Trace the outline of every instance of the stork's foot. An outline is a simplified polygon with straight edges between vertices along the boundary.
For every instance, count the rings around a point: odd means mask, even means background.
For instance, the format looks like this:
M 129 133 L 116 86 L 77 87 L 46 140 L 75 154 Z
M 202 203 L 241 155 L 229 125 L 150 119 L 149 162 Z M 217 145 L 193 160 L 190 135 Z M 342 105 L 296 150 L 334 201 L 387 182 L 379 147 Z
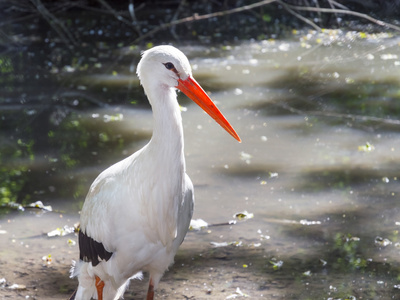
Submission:
M 104 283 L 98 276 L 95 276 L 96 282 L 96 286 L 98 298 L 98 300 L 103 300 L 103 289 L 105 284 Z
M 152 279 L 153 278 L 150 278 L 148 291 L 147 295 L 146 300 L 153 300 L 154 298 L 154 285 Z

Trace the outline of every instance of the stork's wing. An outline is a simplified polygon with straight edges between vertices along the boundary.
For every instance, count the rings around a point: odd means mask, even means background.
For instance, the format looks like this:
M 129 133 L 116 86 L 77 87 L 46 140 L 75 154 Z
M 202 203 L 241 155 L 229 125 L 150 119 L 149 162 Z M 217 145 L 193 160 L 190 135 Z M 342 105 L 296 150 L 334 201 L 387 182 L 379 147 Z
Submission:
M 87 235 L 81 230 L 79 232 L 79 242 L 80 256 L 80 260 L 87 262 L 92 262 L 92 265 L 95 266 L 99 264 L 100 260 L 108 261 L 112 255 L 112 253 L 107 251 L 104 247 L 102 243 L 96 241 L 92 238 Z

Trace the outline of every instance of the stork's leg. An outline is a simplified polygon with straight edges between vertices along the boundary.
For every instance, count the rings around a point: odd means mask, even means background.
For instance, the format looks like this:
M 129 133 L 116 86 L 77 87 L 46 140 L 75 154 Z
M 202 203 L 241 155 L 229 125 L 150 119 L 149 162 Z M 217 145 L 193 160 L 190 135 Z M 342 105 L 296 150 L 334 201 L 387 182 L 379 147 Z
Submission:
M 154 287 L 153 282 L 151 277 L 150 276 L 149 286 L 147 295 L 146 300 L 153 300 L 154 298 Z
M 98 300 L 103 300 L 103 289 L 105 284 L 104 283 L 98 276 L 95 276 L 96 282 L 96 286 L 98 298 Z

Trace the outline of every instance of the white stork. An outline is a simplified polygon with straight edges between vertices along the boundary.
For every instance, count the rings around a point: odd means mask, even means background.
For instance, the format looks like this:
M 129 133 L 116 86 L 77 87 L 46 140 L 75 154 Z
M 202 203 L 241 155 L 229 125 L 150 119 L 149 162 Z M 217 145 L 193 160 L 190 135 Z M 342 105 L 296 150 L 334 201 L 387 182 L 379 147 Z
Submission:
M 236 139 L 240 142 L 239 136 L 193 77 L 188 59 L 181 51 L 171 46 L 158 46 L 144 52 L 137 68 L 137 74 L 152 107 L 154 123 L 152 137 L 148 144 L 135 153 L 105 170 L 93 182 L 87 195 L 81 212 L 79 238 L 80 259 L 72 269 L 71 276 L 78 276 L 79 286 L 73 296 L 76 300 L 101 299 L 119 299 L 126 289 L 130 279 L 141 276 L 142 271 L 148 272 L 150 276 L 147 299 L 153 299 L 155 290 L 163 274 L 172 263 L 175 255 L 187 232 L 193 212 L 194 198 L 192 182 L 185 171 L 183 132 L 180 109 L 176 97 L 176 89 L 180 90 L 195 102 Z

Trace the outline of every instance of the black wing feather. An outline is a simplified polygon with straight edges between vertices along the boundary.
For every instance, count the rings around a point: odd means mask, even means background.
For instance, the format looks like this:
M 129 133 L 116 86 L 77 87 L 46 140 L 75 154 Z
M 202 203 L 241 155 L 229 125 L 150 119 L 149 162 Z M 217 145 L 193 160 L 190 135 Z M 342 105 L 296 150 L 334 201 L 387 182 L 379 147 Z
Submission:
M 79 242 L 80 256 L 80 260 L 83 260 L 85 262 L 92 262 L 92 266 L 97 266 L 101 260 L 108 261 L 111 257 L 113 253 L 106 250 L 101 242 L 98 242 L 84 233 L 81 229 L 79 232 Z

